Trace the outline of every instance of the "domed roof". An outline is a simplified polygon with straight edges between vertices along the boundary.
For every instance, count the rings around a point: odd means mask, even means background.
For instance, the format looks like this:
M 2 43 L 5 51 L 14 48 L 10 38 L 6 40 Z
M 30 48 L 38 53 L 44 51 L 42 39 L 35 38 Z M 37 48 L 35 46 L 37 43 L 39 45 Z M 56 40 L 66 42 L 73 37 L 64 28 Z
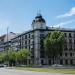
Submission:
M 44 22 L 45 24 L 45 19 L 41 17 L 43 16 L 40 14 L 38 14 L 32 22 L 33 23 L 40 22 Z

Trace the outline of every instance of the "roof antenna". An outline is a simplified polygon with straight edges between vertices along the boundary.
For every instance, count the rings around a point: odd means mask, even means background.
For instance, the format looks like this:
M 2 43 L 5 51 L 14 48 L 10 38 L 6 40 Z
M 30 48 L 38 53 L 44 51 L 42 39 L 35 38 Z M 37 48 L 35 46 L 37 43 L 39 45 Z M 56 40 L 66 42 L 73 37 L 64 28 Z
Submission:
M 37 16 L 41 16 L 41 11 L 40 8 L 37 12 Z

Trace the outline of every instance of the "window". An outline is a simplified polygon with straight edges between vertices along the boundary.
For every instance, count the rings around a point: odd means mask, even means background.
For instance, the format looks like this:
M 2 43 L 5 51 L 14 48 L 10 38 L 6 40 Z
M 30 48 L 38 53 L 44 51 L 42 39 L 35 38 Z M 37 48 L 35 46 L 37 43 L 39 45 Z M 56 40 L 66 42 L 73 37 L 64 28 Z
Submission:
M 75 38 L 74 40 L 74 45 L 75 43 Z
M 61 59 L 60 62 L 61 66 L 63 63 L 63 59 Z
M 51 60 L 48 60 L 49 65 L 51 65 Z
M 24 47 L 27 48 L 27 46 Z
M 27 45 L 27 41 L 25 41 L 26 46 Z
M 42 23 L 40 26 L 41 30 L 43 27 Z
M 68 64 L 68 60 L 66 58 L 65 62 L 66 66 Z
M 44 58 L 45 57 L 45 53 L 42 49 L 42 51 L 40 51 L 40 58 Z
M 44 37 L 44 34 L 40 34 L 40 37 Z
M 34 41 L 31 41 L 31 44 L 34 44 Z
M 44 49 L 44 43 L 42 37 L 40 40 L 40 49 Z
M 75 32 L 74 34 L 74 39 L 75 37 Z
M 22 41 L 23 45 L 25 45 L 25 41 Z
M 34 50 L 31 51 L 32 55 L 31 58 L 34 58 Z
M 72 39 L 69 39 L 69 43 L 73 44 L 72 43 Z
M 64 33 L 65 37 L 67 37 L 67 35 L 68 34 Z
M 67 53 L 65 53 L 66 58 L 67 57 Z
M 62 56 L 62 53 L 60 53 L 60 56 Z
M 65 39 L 64 41 L 65 45 L 67 43 L 67 39 Z
M 70 53 L 71 58 L 72 57 L 72 53 Z
M 75 44 L 74 46 L 74 52 L 75 50 Z
M 29 39 L 28 44 L 30 44 L 30 40 Z
M 31 48 L 31 51 L 35 50 L 33 49 L 35 48 Z
M 68 50 L 67 45 L 65 45 L 64 48 L 64 50 Z
M 71 66 L 73 64 L 73 60 L 71 58 L 70 62 Z
M 42 66 L 44 63 L 44 61 L 42 59 L 41 62 Z
M 25 35 L 22 35 L 22 39 L 23 41 L 25 37 L 23 36 Z
M 69 50 L 72 50 L 72 45 L 70 43 L 69 48 Z
M 30 44 L 29 46 L 29 51 L 30 49 Z
M 27 39 L 27 35 L 25 35 L 25 39 Z
M 29 33 L 29 37 L 30 39 L 30 35 Z
M 32 38 L 35 36 L 32 34 L 31 37 Z
M 69 34 L 69 38 L 71 38 L 72 37 L 70 32 Z

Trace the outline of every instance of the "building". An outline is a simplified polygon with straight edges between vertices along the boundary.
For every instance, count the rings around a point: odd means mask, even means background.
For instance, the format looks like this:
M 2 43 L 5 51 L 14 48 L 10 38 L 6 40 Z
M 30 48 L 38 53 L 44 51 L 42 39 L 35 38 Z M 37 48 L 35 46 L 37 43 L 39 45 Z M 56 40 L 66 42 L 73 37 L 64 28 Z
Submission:
M 32 22 L 31 27 L 32 25 L 32 29 L 28 31 L 24 32 L 23 33 L 18 35 L 13 38 L 10 39 L 10 41 L 9 40 L 6 44 L 5 42 L 2 44 L 1 42 L 0 46 L 2 46 L 2 48 L 6 47 L 1 45 L 4 45 L 5 43 L 5 45 L 9 42 L 10 42 L 10 46 L 13 50 L 18 50 L 22 48 L 26 48 L 30 50 L 31 51 L 33 56 L 32 57 L 32 61 L 30 62 L 38 65 L 49 65 L 53 64 L 53 58 L 44 58 L 46 57 L 45 55 L 43 43 L 42 39 L 49 33 L 47 32 L 51 32 L 55 30 L 56 28 L 47 27 L 46 25 L 46 21 L 45 20 L 42 16 L 43 15 L 38 14 Z M 73 29 L 58 28 L 58 30 L 64 32 L 65 34 L 65 39 L 66 39 L 63 52 L 59 55 L 59 59 L 58 62 L 59 64 L 68 65 L 75 65 L 75 30 Z M 2 38 L 4 37 L 3 35 Z
M 11 44 L 11 39 L 15 38 L 15 37 L 18 35 L 12 32 L 10 32 L 10 33 L 2 35 L 1 37 L 0 35 L 0 51 L 6 50 L 5 49 L 9 46 L 10 48 Z

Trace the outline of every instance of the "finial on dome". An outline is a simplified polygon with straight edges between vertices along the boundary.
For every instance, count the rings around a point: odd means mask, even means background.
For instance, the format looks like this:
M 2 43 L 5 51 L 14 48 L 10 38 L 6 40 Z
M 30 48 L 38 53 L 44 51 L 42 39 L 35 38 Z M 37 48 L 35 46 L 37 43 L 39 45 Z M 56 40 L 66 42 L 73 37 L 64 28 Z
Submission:
M 37 12 L 37 16 L 41 16 L 41 11 L 40 8 Z

